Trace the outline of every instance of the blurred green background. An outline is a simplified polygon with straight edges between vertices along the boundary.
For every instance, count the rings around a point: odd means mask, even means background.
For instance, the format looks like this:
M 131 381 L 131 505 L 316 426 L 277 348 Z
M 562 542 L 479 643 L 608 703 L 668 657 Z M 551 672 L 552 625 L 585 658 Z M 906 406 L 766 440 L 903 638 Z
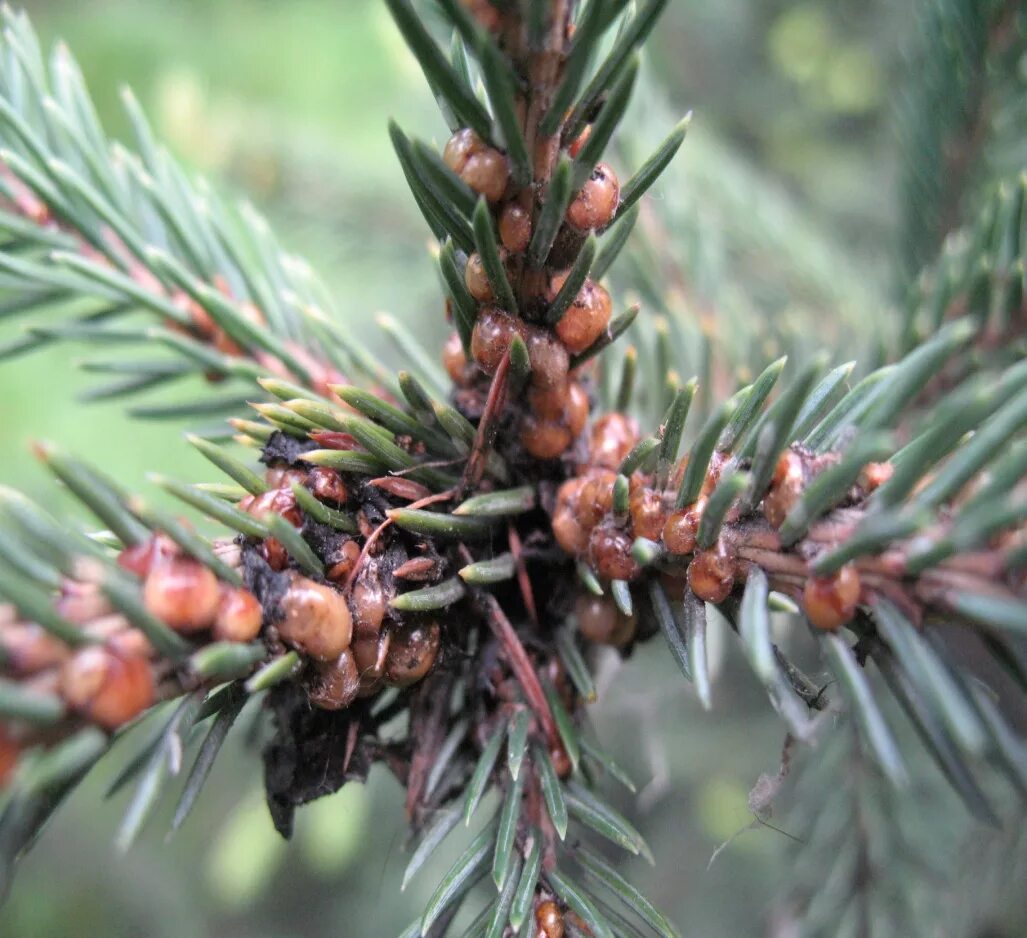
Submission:
M 286 244 L 310 258 L 339 297 L 338 307 L 364 332 L 370 312 L 388 310 L 438 342 L 440 305 L 422 222 L 406 193 L 384 129 L 390 115 L 410 130 L 439 140 L 446 135 L 418 71 L 377 0 L 30 0 L 27 6 L 45 42 L 66 38 L 82 65 L 106 125 L 116 137 L 126 131 L 117 96 L 122 82 L 135 88 L 159 132 L 184 161 L 256 203 L 270 216 Z M 301 813 L 297 838 L 287 845 L 275 836 L 261 801 L 259 760 L 238 732 L 188 826 L 167 843 L 157 822 L 127 856 L 117 855 L 110 838 L 124 797 L 101 800 L 115 766 L 97 772 L 61 812 L 24 863 L 0 921 L 0 935 L 203 936 L 388 936 L 406 924 L 428 896 L 430 875 L 398 894 L 404 835 L 399 788 L 383 773 Z M 697 148 L 685 147 L 667 186 L 688 186 L 690 173 L 717 174 L 710 155 L 728 151 L 753 171 L 768 193 L 805 219 L 847 266 L 844 275 L 880 296 L 889 278 L 888 249 L 896 229 L 894 181 L 897 161 L 890 123 L 902 48 L 913 28 L 912 4 L 866 0 L 823 2 L 675 0 L 652 46 L 652 73 L 674 112 L 695 108 Z M 701 715 L 662 647 L 648 647 L 625 666 L 593 712 L 597 732 L 635 772 L 642 794 L 619 802 L 649 837 L 659 863 L 631 870 L 637 882 L 692 935 L 758 935 L 772 897 L 785 876 L 789 839 L 765 827 L 743 835 L 707 869 L 714 848 L 750 821 L 745 797 L 759 773 L 777 769 L 783 731 L 736 656 L 728 656 L 713 717 Z M 205 468 L 181 443 L 179 426 L 125 421 L 117 404 L 83 406 L 73 399 L 87 382 L 70 364 L 83 350 L 61 350 L 4 365 L 0 372 L 0 480 L 51 500 L 55 495 L 27 452 L 30 439 L 49 437 L 102 464 L 125 483 L 139 488 L 148 469 L 201 478 Z M 0 341 L 11 334 L 11 325 L 0 322 Z

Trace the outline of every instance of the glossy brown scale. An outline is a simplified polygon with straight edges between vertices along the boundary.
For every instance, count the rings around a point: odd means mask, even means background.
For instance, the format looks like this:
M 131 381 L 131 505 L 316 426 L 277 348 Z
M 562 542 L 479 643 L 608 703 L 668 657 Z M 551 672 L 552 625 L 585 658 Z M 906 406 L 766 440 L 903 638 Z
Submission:
M 558 490 L 556 508 L 553 514 L 552 527 L 555 539 L 562 549 L 573 556 L 581 556 L 587 551 L 589 535 L 591 528 L 584 525 L 578 517 L 578 500 L 586 480 L 579 478 L 573 478 L 564 482 Z
M 377 561 L 369 559 L 362 568 L 349 593 L 349 607 L 353 617 L 353 631 L 362 638 L 376 637 L 381 630 L 391 595 L 382 584 L 381 568 Z
M 520 441 L 525 451 L 534 458 L 542 460 L 549 460 L 558 458 L 569 449 L 573 441 L 571 430 L 562 422 L 545 420 L 532 414 L 527 414 L 521 420 Z
M 811 576 L 806 582 L 803 594 L 803 606 L 807 616 L 813 625 L 824 630 L 833 631 L 848 623 L 855 616 L 861 591 L 861 578 L 854 564 L 847 564 L 828 577 Z
M 471 189 L 491 202 L 498 202 L 505 193 L 509 177 L 509 169 L 506 156 L 499 151 L 488 146 L 469 127 L 456 132 L 447 143 L 443 155 L 444 161 Z
M 220 601 L 220 585 L 215 575 L 207 568 L 194 559 L 181 557 L 165 560 L 153 566 L 146 578 L 143 589 L 143 601 L 148 611 L 175 631 L 184 634 L 193 634 L 209 628 L 213 625 L 218 612 Z
M 118 565 L 141 579 L 145 578 L 154 564 L 162 559 L 176 556 L 181 552 L 176 544 L 163 534 L 156 534 L 149 539 L 124 549 L 118 554 L 117 561 Z
M 292 481 L 301 484 L 306 483 L 308 473 L 306 471 L 279 465 L 272 465 L 265 472 L 265 483 L 273 490 L 291 486 Z
M 590 460 L 592 465 L 614 470 L 618 469 L 623 460 L 639 440 L 639 430 L 637 422 L 633 418 L 617 413 L 610 413 L 602 416 L 594 423 L 590 434 L 589 447 Z
M 259 495 L 248 495 L 240 501 L 238 507 L 259 520 L 266 521 L 271 515 L 280 515 L 292 524 L 298 527 L 302 522 L 302 513 L 296 504 L 295 496 L 290 487 L 283 485 L 282 487 L 271 489 Z
M 699 599 L 716 604 L 724 601 L 731 593 L 734 587 L 736 571 L 735 562 L 728 554 L 722 542 L 718 541 L 711 549 L 697 551 L 688 567 L 687 577 L 690 588 Z
M 124 657 L 105 647 L 91 646 L 79 650 L 62 666 L 59 681 L 60 693 L 70 707 L 79 712 L 88 720 L 108 730 L 114 730 L 128 722 L 150 707 L 156 700 L 156 687 L 150 663 L 146 659 L 138 657 Z
M 481 258 L 478 253 L 474 253 L 469 256 L 465 267 L 464 278 L 466 287 L 474 299 L 481 303 L 491 303 L 495 296 L 487 275 Z
M 348 606 L 341 593 L 334 589 L 293 573 L 290 584 L 279 604 L 283 617 L 276 623 L 278 632 L 284 642 L 304 654 L 323 661 L 334 661 L 349 647 L 353 632 L 352 617 Z
M 620 189 L 617 177 L 610 166 L 601 162 L 594 169 L 589 178 L 575 196 L 567 210 L 566 219 L 571 226 L 580 231 L 605 228 L 612 220 L 619 204 Z
M 547 390 L 532 387 L 527 396 L 533 420 L 526 420 L 522 429 L 531 434 L 550 430 L 558 425 L 561 429 L 553 432 L 555 455 L 560 455 L 583 430 L 587 420 L 589 408 L 588 398 L 583 388 L 575 382 L 569 382 L 564 386 Z M 534 455 L 538 452 L 549 452 L 544 439 L 540 444 L 535 440 L 521 438 L 525 448 Z M 554 458 L 551 456 L 542 456 L 538 458 Z
M 75 624 L 82 625 L 112 612 L 113 608 L 107 598 L 96 584 L 88 583 L 83 584 L 72 581 L 65 581 L 61 587 L 61 594 L 55 604 L 56 611 L 64 619 Z
M 706 499 L 702 498 L 690 506 L 675 510 L 667 519 L 662 534 L 662 542 L 667 551 L 678 556 L 689 554 L 695 551 L 697 544 L 697 535 L 703 512 L 705 508 Z
M 550 900 L 539 903 L 535 913 L 535 918 L 541 938 L 564 938 L 565 933 L 563 915 L 555 902 Z
M 472 332 L 471 347 L 472 356 L 481 369 L 490 375 L 494 374 L 514 338 L 520 334 L 522 326 L 515 318 L 497 307 L 488 306 L 480 310 Z
M 219 641 L 244 642 L 252 641 L 260 634 L 263 618 L 263 610 L 255 596 L 246 589 L 222 585 L 220 597 L 212 632 L 214 638 Z
M 367 637 L 355 637 L 352 643 L 351 648 L 360 678 L 366 683 L 381 679 L 384 673 L 385 662 L 391 642 L 391 636 L 386 632 L 378 635 Z
M 639 485 L 630 493 L 629 508 L 634 536 L 647 538 L 654 541 L 659 540 L 663 533 L 668 512 L 663 503 L 663 495 L 647 485 Z
M 510 253 L 521 253 L 529 247 L 532 231 L 531 215 L 515 202 L 509 202 L 503 208 L 500 214 L 498 226 L 501 243 Z
M 579 354 L 589 348 L 602 335 L 610 320 L 612 312 L 612 302 L 608 292 L 600 285 L 587 279 L 555 327 L 557 335 L 571 354 Z M 567 274 L 561 273 L 552 277 L 550 303 L 554 299 L 566 280 Z
M 310 490 L 320 501 L 338 505 L 345 503 L 349 496 L 347 488 L 340 474 L 336 470 L 324 467 L 316 467 L 307 474 L 306 485 Z
M 338 549 L 338 556 L 326 572 L 326 578 L 337 583 L 343 583 L 348 579 L 358 560 L 361 552 L 360 544 L 355 540 L 349 540 L 342 543 Z
M 611 521 L 604 521 L 595 528 L 589 538 L 589 559 L 592 566 L 600 576 L 607 579 L 631 580 L 640 574 L 640 567 L 631 555 L 632 537 L 616 524 Z
M 799 455 L 791 450 L 786 450 L 778 459 L 772 479 L 770 488 L 763 500 L 763 513 L 770 524 L 776 528 L 781 526 L 788 514 L 801 497 L 804 486 L 804 475 L 802 461 Z
M 630 643 L 636 633 L 637 621 L 635 616 L 625 616 L 608 596 L 597 597 L 590 594 L 580 594 L 576 600 L 574 610 L 578 629 L 584 637 L 593 642 L 618 647 L 623 647 Z
M 311 703 L 318 708 L 328 710 L 339 710 L 348 706 L 357 698 L 361 684 L 357 666 L 353 653 L 347 649 L 331 662 L 324 662 L 316 664 L 312 676 L 307 685 L 307 691 Z
M 550 330 L 536 326 L 526 326 L 522 332 L 527 347 L 531 371 L 531 385 L 544 390 L 559 388 L 565 385 L 569 369 L 569 356 L 566 348 Z
M 607 469 L 590 469 L 584 477 L 584 483 L 580 490 L 576 506 L 577 518 L 590 530 L 604 517 L 612 511 L 613 503 L 613 491 L 616 480 L 616 473 Z
M 466 386 L 470 381 L 468 370 L 469 363 L 460 336 L 455 332 L 451 332 L 442 349 L 442 361 L 448 375 L 456 386 Z
M 0 646 L 5 667 L 16 674 L 24 676 L 34 674 L 56 666 L 66 660 L 70 653 L 68 646 L 53 636 L 36 623 L 14 622 L 0 627 Z
M 586 426 L 590 410 L 589 398 L 583 386 L 574 380 L 568 384 L 564 416 L 565 421 L 572 434 L 575 438 L 581 435 Z
M 419 681 L 430 671 L 434 664 L 439 650 L 441 639 L 441 629 L 437 622 L 405 624 L 392 630 L 390 637 L 391 641 L 385 663 L 385 679 L 391 686 L 406 687 Z

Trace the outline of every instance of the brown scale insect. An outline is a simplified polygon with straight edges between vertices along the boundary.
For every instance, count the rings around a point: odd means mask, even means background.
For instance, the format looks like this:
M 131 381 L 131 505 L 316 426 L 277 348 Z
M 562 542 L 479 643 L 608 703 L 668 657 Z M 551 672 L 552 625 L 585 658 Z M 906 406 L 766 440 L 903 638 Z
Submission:
M 319 501 L 340 505 L 348 500 L 348 491 L 340 473 L 333 469 L 322 467 L 315 467 L 307 474 L 306 485 Z
M 692 592 L 700 599 L 715 604 L 723 602 L 730 594 L 734 588 L 736 572 L 735 562 L 729 555 L 722 542 L 718 541 L 711 549 L 697 551 L 687 569 L 687 579 Z
M 579 354 L 593 345 L 607 327 L 612 315 L 612 302 L 608 291 L 588 278 L 555 327 L 557 335 L 571 354 Z M 552 302 L 566 281 L 567 273 L 563 272 L 551 277 L 548 301 Z
M 506 156 L 500 151 L 488 146 L 472 129 L 465 128 L 454 133 L 445 146 L 443 158 L 447 166 L 463 180 L 471 189 L 491 202 L 498 202 L 505 193 L 509 179 L 509 169 Z
M 487 275 L 481 258 L 478 253 L 474 253 L 469 256 L 466 264 L 464 274 L 465 285 L 473 298 L 481 303 L 490 303 L 494 300 L 495 295 Z
M 515 202 L 509 202 L 503 208 L 500 214 L 498 225 L 501 244 L 511 253 L 522 253 L 528 248 L 532 233 L 531 214 Z
M 633 538 L 613 521 L 604 521 L 593 530 L 589 539 L 589 560 L 591 565 L 601 577 L 608 579 L 631 580 L 639 575 L 640 567 L 631 554 Z
M 580 594 L 575 603 L 574 612 L 579 632 L 590 641 L 619 648 L 623 648 L 631 642 L 637 630 L 637 619 L 635 615 L 625 616 L 618 608 L 613 600 L 606 596 L 597 597 L 590 594 Z
M 706 500 L 701 498 L 692 505 L 676 510 L 667 518 L 662 534 L 663 546 L 671 553 L 679 556 L 693 553 L 697 545 L 697 535 Z
M 555 902 L 548 900 L 538 904 L 535 913 L 535 918 L 538 931 L 536 938 L 564 938 L 565 931 L 563 915 Z
M 454 384 L 459 387 L 466 387 L 470 382 L 470 375 L 468 371 L 469 363 L 460 336 L 455 332 L 451 332 L 442 349 L 442 361 L 447 373 Z
M 377 637 L 389 608 L 389 603 L 392 597 L 391 591 L 387 591 L 382 581 L 382 574 L 378 561 L 367 557 L 349 593 L 349 601 L 355 633 L 361 637 Z
M 589 178 L 575 196 L 566 212 L 566 220 L 574 228 L 581 231 L 605 228 L 613 219 L 619 203 L 620 189 L 616 174 L 608 164 L 598 163 Z
M 187 635 L 203 631 L 211 627 L 218 615 L 221 598 L 219 581 L 210 570 L 192 558 L 178 557 L 155 563 L 146 578 L 143 589 L 143 601 L 148 611 L 175 631 Z
M 573 441 L 573 433 L 563 422 L 542 419 L 532 414 L 528 414 L 522 419 L 520 433 L 520 442 L 526 452 L 536 459 L 545 460 L 556 459 L 569 449 Z
M 778 459 L 772 479 L 770 488 L 763 500 L 763 513 L 769 523 L 776 528 L 780 527 L 791 510 L 801 497 L 804 485 L 804 474 L 801 456 L 791 450 L 786 450 Z
M 307 684 L 307 691 L 311 703 L 320 709 L 339 710 L 349 706 L 357 697 L 361 687 L 360 677 L 353 652 L 347 648 L 334 661 L 317 663 L 312 681 Z
M 638 424 L 633 418 L 614 412 L 602 416 L 593 425 L 590 436 L 589 451 L 591 464 L 612 470 L 616 470 L 627 455 L 640 439 Z
M 567 349 L 550 330 L 536 326 L 525 326 L 522 334 L 527 347 L 531 370 L 531 386 L 545 390 L 560 388 L 565 384 L 569 369 L 569 355 Z
M 284 642 L 304 654 L 325 662 L 334 661 L 349 647 L 353 633 L 352 615 L 342 593 L 293 572 L 290 585 L 280 603 L 283 617 L 276 625 L 280 636 Z
M 17 621 L 0 627 L 0 650 L 2 650 L 5 668 L 17 675 L 24 676 L 35 674 L 61 664 L 70 654 L 68 647 L 37 624 Z
M 226 586 L 222 586 L 218 607 L 212 630 L 213 639 L 220 641 L 247 642 L 255 640 L 260 633 L 263 617 L 263 610 L 255 596 L 246 589 Z
M 630 493 L 629 506 L 633 534 L 637 537 L 643 537 L 654 541 L 659 540 L 664 530 L 668 512 L 664 505 L 663 494 L 644 484 L 635 485 Z
M 494 374 L 513 340 L 521 331 L 521 324 L 514 317 L 497 307 L 487 306 L 480 310 L 473 329 L 471 341 L 471 354 L 475 361 L 483 371 L 490 375 Z
M 359 558 L 361 551 L 359 543 L 352 539 L 346 541 L 339 547 L 337 557 L 327 571 L 326 578 L 337 583 L 343 583 L 347 581 Z
M 435 662 L 441 642 L 441 628 L 437 622 L 432 621 L 424 623 L 409 623 L 393 629 L 390 636 L 391 640 L 385 662 L 385 679 L 389 684 L 403 688 L 422 680 L 431 669 Z
M 861 590 L 861 578 L 854 564 L 847 564 L 827 577 L 812 576 L 806 580 L 803 595 L 803 607 L 808 618 L 815 627 L 829 631 L 834 631 L 851 621 L 856 612 Z
M 114 730 L 130 721 L 147 709 L 156 701 L 156 687 L 151 665 L 144 657 L 123 656 L 108 648 L 100 646 L 90 646 L 77 651 L 62 666 L 59 677 L 59 687 L 61 695 L 70 707 L 79 712 L 88 720 L 108 730 Z

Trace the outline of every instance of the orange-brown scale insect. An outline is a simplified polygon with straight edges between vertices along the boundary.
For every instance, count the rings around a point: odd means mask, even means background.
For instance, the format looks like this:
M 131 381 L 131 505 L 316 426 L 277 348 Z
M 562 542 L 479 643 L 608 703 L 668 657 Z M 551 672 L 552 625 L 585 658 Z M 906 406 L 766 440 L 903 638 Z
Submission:
M 631 491 L 629 505 L 633 534 L 637 537 L 643 537 L 654 541 L 659 540 L 664 530 L 668 513 L 663 501 L 663 494 L 646 485 L 639 485 Z
M 567 210 L 566 220 L 574 228 L 582 231 L 605 228 L 612 220 L 619 204 L 620 190 L 619 183 L 616 175 L 610 166 L 600 162 L 593 170 L 589 178 L 575 196 Z
M 608 596 L 597 597 L 590 594 L 580 594 L 576 600 L 574 610 L 578 629 L 585 638 L 596 643 L 620 647 L 626 646 L 634 637 L 637 626 L 637 619 L 634 615 L 626 617 Z
M 550 330 L 536 326 L 526 326 L 523 331 L 523 336 L 526 343 L 531 367 L 531 382 L 534 387 L 549 390 L 564 387 L 569 369 L 569 355 L 567 349 Z
M 523 447 L 528 454 L 537 459 L 544 460 L 556 459 L 569 449 L 573 441 L 571 430 L 562 422 L 545 420 L 532 414 L 526 414 L 521 421 L 520 440 Z
M 633 538 L 625 531 L 612 521 L 604 521 L 593 530 L 589 540 L 589 559 L 592 566 L 601 577 L 609 579 L 630 580 L 638 576 L 640 568 L 631 553 Z
M 529 245 L 532 233 L 531 215 L 516 202 L 510 202 L 505 205 L 500 214 L 498 223 L 500 239 L 504 247 L 512 253 L 520 253 L 526 250 Z
M 469 256 L 465 268 L 464 276 L 465 284 L 472 297 L 481 303 L 491 303 L 495 297 L 494 292 L 488 278 L 481 258 L 478 253 L 474 253 Z
M 460 338 L 456 332 L 451 332 L 442 349 L 442 361 L 448 375 L 455 385 L 463 387 L 469 384 L 471 376 L 468 372 L 469 363 Z
M 557 334 L 570 353 L 579 354 L 592 346 L 606 328 L 612 315 L 612 301 L 608 292 L 600 285 L 587 279 L 555 327 Z M 552 277 L 550 291 L 550 302 L 554 299 L 566 280 L 567 274 L 562 272 Z
M 509 179 L 509 168 L 506 155 L 489 146 L 471 129 L 465 128 L 456 132 L 447 142 L 443 155 L 444 162 L 474 191 L 484 196 L 490 202 L 498 202 L 505 193 Z
M 736 564 L 727 552 L 722 542 L 718 541 L 711 549 L 697 551 L 688 567 L 687 576 L 689 585 L 695 595 L 704 601 L 716 604 L 724 601 L 730 594 L 734 588 L 736 572 Z
M 211 627 L 218 613 L 220 601 L 220 585 L 214 573 L 193 558 L 178 557 L 166 560 L 153 566 L 145 580 L 143 590 L 143 601 L 148 611 L 175 631 L 184 634 L 193 634 Z
M 279 634 L 284 642 L 302 653 L 322 661 L 334 661 L 349 647 L 353 633 L 352 615 L 340 591 L 293 573 L 290 584 L 280 603 L 283 616 L 276 624 Z
M 564 938 L 565 931 L 563 915 L 555 902 L 548 900 L 538 904 L 535 914 L 535 918 L 539 931 L 539 938 Z
M 662 542 L 667 551 L 678 556 L 689 554 L 695 551 L 697 544 L 697 535 L 706 500 L 701 498 L 692 505 L 676 510 L 667 518 L 662 534 Z
M 834 631 L 851 621 L 856 612 L 861 590 L 861 578 L 854 564 L 847 564 L 827 577 L 812 576 L 806 580 L 803 595 L 803 606 L 807 616 L 813 625 L 823 630 Z
M 213 636 L 217 641 L 248 642 L 254 640 L 260 634 L 263 618 L 263 611 L 261 605 L 254 595 L 243 588 L 222 585 L 219 603 L 212 631 Z
M 385 661 L 385 679 L 392 686 L 407 687 L 423 679 L 434 665 L 441 642 L 441 628 L 436 621 L 422 623 L 418 622 L 406 624 L 392 630 L 391 641 Z
M 313 678 L 307 685 L 307 692 L 311 703 L 318 708 L 329 710 L 337 710 L 345 708 L 357 698 L 361 684 L 360 677 L 354 655 L 351 650 L 347 648 L 332 662 L 321 662 L 316 665 Z
M 156 687 L 151 665 L 144 657 L 123 656 L 108 648 L 100 646 L 89 646 L 79 650 L 62 666 L 59 681 L 60 693 L 71 708 L 79 712 L 88 720 L 108 730 L 114 730 L 133 719 L 156 702 Z
M 341 476 L 336 470 L 324 467 L 316 467 L 307 474 L 306 485 L 320 501 L 340 505 L 348 500 L 348 490 Z
M 498 307 L 488 306 L 480 310 L 472 332 L 471 347 L 472 356 L 481 369 L 490 375 L 494 374 L 513 340 L 521 331 L 521 324 L 513 317 Z
M 614 470 L 618 468 L 625 457 L 638 442 L 640 438 L 638 424 L 633 418 L 614 412 L 602 416 L 594 423 L 590 433 L 589 454 L 592 465 Z

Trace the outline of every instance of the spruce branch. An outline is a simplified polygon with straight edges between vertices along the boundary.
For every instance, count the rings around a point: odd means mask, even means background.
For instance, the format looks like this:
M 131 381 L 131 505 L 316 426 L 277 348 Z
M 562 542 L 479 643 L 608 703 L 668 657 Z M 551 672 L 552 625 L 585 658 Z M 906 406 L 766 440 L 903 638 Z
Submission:
M 1027 616 L 1024 469 L 1027 367 L 955 375 L 947 404 L 922 411 L 921 391 L 952 362 L 965 362 L 976 328 L 970 316 L 937 327 L 902 359 L 848 386 L 851 363 L 828 370 L 824 353 L 774 361 L 734 394 L 711 387 L 712 351 L 694 380 L 679 374 L 680 323 L 662 318 L 643 327 L 638 305 L 614 319 L 612 296 L 597 280 L 623 245 L 636 205 L 682 142 L 680 125 L 623 189 L 605 157 L 635 86 L 639 48 L 665 4 L 594 0 L 580 14 L 571 0 L 439 4 L 455 41 L 440 44 L 409 0 L 387 4 L 453 131 L 442 153 L 390 126 L 399 163 L 433 236 L 455 328 L 437 365 L 392 318 L 378 317 L 408 368 L 390 376 L 330 314 L 321 288 L 249 217 L 249 231 L 165 157 L 130 103 L 140 155 L 108 150 L 98 126 L 82 119 L 85 92 L 53 80 L 63 111 L 0 95 L 12 237 L 28 244 L 0 260 L 29 306 L 86 294 L 126 311 L 145 306 L 166 321 L 157 335 L 192 365 L 259 385 L 268 397 L 232 423 L 245 454 L 214 441 L 191 441 L 226 478 L 198 486 L 155 475 L 153 483 L 225 532 L 213 540 L 51 445 L 38 448 L 43 463 L 106 530 L 82 536 L 15 493 L 0 490 L 0 644 L 4 648 L 0 769 L 10 789 L 0 821 L 0 856 L 9 865 L 65 792 L 117 737 L 155 706 L 153 734 L 116 783 L 136 786 L 118 840 L 124 847 L 139 832 L 167 781 L 181 772 L 184 741 L 200 723 L 211 722 L 180 796 L 177 824 L 193 806 L 220 746 L 247 699 L 257 696 L 274 724 L 264 755 L 266 797 L 275 826 L 288 837 L 296 809 L 383 764 L 406 789 L 406 812 L 419 838 L 404 883 L 464 821 L 470 838 L 407 935 L 450 935 L 459 916 L 473 917 L 472 934 L 677 934 L 673 926 L 586 842 L 590 837 L 651 860 L 639 831 L 599 793 L 604 777 L 626 778 L 583 728 L 584 707 L 596 695 L 589 650 L 608 645 L 624 654 L 660 633 L 707 708 L 715 701 L 705 650 L 706 606 L 716 605 L 733 625 L 750 664 L 794 738 L 811 741 L 836 698 L 855 716 L 861 757 L 898 789 L 908 783 L 907 760 L 871 675 L 876 668 L 957 793 L 979 818 L 996 815 L 977 778 L 981 759 L 993 759 L 1013 786 L 1024 787 L 1018 739 L 935 626 L 945 621 L 977 637 L 1027 687 L 1021 646 Z M 839 685 L 828 700 L 821 674 L 807 675 L 775 644 L 771 615 L 782 612 L 809 629 Z M 600 386 L 626 405 L 643 396 L 653 433 L 622 409 L 603 409 Z M 639 370 L 637 350 L 615 369 L 607 350 L 628 333 L 652 360 Z M 108 306 L 70 325 L 110 340 Z M 8 42 L 34 48 L 25 18 L 8 12 Z M 82 131 L 52 157 L 58 113 Z M 175 374 L 141 368 L 128 374 L 137 383 Z M 207 399 L 196 406 L 231 411 L 229 400 Z M 1 69 L 24 68 L 21 54 L 0 62 Z M 607 56 L 592 57 L 610 32 Z

